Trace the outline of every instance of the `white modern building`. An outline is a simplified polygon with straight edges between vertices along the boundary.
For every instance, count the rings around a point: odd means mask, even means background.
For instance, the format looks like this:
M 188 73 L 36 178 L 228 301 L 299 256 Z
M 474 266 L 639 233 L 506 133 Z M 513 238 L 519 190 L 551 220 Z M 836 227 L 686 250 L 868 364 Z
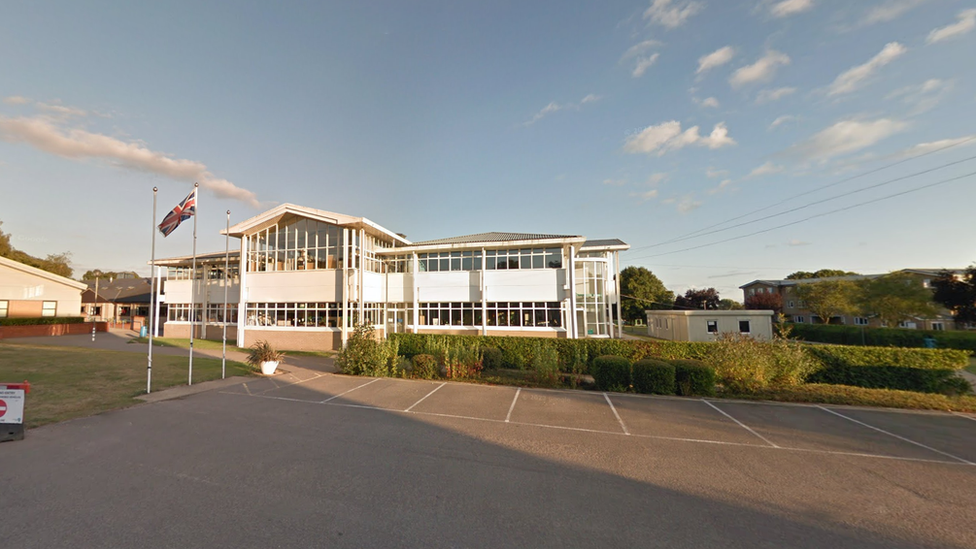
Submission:
M 588 240 L 582 236 L 509 233 L 484 233 L 415 243 L 365 218 L 285 204 L 230 227 L 229 235 L 240 242 L 230 256 L 228 334 L 242 347 L 264 339 L 281 349 L 326 350 L 341 348 L 357 324 L 371 324 L 382 335 L 396 332 L 534 336 L 541 337 L 619 337 L 622 328 L 612 320 L 619 317 L 619 252 L 630 247 L 619 240 Z M 225 253 L 216 253 L 197 256 L 197 272 L 192 274 L 190 256 L 156 261 L 170 269 L 163 297 L 169 311 L 163 334 L 169 337 L 189 337 L 192 302 L 196 338 L 220 339 L 223 327 Z
M 82 314 L 81 300 L 83 291 L 87 288 L 86 284 L 21 263 L 5 257 L 0 257 L 0 318 L 74 317 Z

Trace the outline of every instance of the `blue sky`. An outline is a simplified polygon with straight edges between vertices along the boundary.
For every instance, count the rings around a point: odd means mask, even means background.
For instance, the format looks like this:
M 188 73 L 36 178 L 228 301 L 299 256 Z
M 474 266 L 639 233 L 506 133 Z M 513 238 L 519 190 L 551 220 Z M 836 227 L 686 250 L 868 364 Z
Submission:
M 159 219 L 201 181 L 199 251 L 223 250 L 224 211 L 236 222 L 285 201 L 369 218 L 415 241 L 485 231 L 537 232 L 623 239 L 635 248 L 623 255 L 623 264 L 648 266 L 672 289 L 715 286 L 724 296 L 742 299 L 736 287 L 750 280 L 827 267 L 877 273 L 905 267 L 964 267 L 976 260 L 967 225 L 976 197 L 976 138 L 976 33 L 976 2 L 947 0 L 783 1 L 647 0 L 640 2 L 246 2 L 6 2 L 0 26 L 0 218 L 16 246 L 38 256 L 70 250 L 78 275 L 90 268 L 148 270 L 152 186 L 159 186 Z M 189 254 L 191 229 L 182 227 L 157 245 L 157 256 Z

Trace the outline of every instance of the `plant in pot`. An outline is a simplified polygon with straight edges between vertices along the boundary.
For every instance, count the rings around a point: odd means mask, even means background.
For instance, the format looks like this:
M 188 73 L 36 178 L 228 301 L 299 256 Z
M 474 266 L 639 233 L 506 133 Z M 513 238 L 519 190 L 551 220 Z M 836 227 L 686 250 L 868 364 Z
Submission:
M 284 354 L 276 350 L 266 340 L 260 340 L 250 347 L 250 351 L 247 358 L 247 362 L 251 365 L 257 367 L 259 366 L 263 375 L 273 375 Z

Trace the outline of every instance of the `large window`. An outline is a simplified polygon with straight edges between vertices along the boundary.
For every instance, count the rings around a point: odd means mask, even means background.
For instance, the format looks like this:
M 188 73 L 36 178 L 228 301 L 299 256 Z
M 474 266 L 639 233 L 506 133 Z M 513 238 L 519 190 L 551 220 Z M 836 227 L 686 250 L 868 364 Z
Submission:
M 341 304 L 333 303 L 291 303 L 248 303 L 246 311 L 247 326 L 312 327 L 339 327 L 342 315 Z
M 206 321 L 209 323 L 215 323 L 220 324 L 224 323 L 224 307 L 223 303 L 217 304 L 212 303 L 207 305 Z M 234 304 L 228 303 L 227 306 L 227 313 L 228 323 L 233 324 L 237 324 L 237 312 L 238 306 L 235 302 Z
M 190 322 L 190 304 L 171 303 L 167 305 L 167 317 L 169 322 Z M 201 322 L 203 318 L 202 314 L 203 310 L 202 304 L 194 304 L 194 309 L 193 322 Z
M 167 278 L 169 280 L 190 280 L 191 278 L 192 268 L 189 266 L 179 266 L 175 267 L 169 267 Z M 202 279 L 203 267 L 202 265 L 197 265 L 196 276 L 192 278 L 198 279 Z
M 419 303 L 419 324 L 430 326 L 482 326 L 482 303 L 458 302 L 446 303 Z
M 562 268 L 562 250 L 558 248 L 534 248 L 530 249 L 485 250 L 485 269 L 492 270 L 533 269 L 556 268 Z
M 391 273 L 407 273 L 412 272 L 413 266 L 413 259 L 412 255 L 397 255 L 393 256 L 387 256 L 382 259 L 384 272 Z
M 286 224 L 272 226 L 249 237 L 247 260 L 247 268 L 248 272 L 261 271 L 287 271 L 317 269 L 335 269 L 340 267 L 343 259 L 343 230 L 337 226 L 312 220 L 300 219 Z
M 0 300 L 0 318 L 6 318 L 9 313 L 9 301 L 4 300 Z
M 462 251 L 431 253 L 424 253 L 418 254 L 418 267 L 420 272 L 470 271 L 479 271 L 482 267 L 482 254 L 479 249 L 478 251 Z
M 57 301 L 42 301 L 42 317 L 55 317 L 57 312 Z
M 488 302 L 486 324 L 490 326 L 502 327 L 506 326 L 515 327 L 548 327 L 557 328 L 562 326 L 562 316 L 559 302 Z

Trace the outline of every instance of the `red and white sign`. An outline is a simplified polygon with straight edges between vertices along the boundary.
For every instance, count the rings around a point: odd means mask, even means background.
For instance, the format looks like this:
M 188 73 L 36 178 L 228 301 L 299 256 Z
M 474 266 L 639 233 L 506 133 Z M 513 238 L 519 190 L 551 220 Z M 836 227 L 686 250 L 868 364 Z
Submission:
M 19 424 L 23 423 L 24 402 L 25 392 L 23 389 L 12 389 L 0 388 L 0 424 Z

